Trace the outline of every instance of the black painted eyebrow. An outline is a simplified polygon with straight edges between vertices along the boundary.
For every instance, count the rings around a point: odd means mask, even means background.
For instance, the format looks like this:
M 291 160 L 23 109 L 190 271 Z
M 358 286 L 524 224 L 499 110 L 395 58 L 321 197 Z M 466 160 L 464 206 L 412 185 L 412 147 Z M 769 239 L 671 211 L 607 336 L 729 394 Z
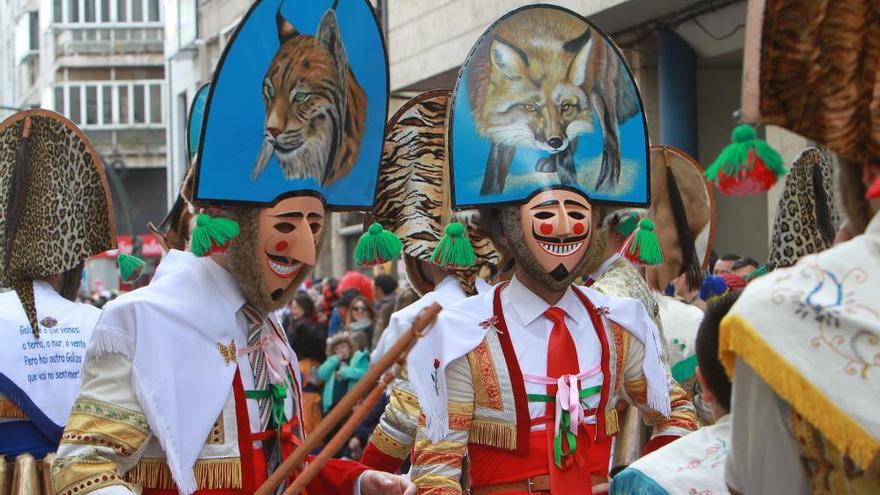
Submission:
M 559 201 L 556 199 L 550 199 L 532 207 L 532 209 L 537 208 L 549 206 L 554 206 L 559 204 Z
M 563 204 L 567 206 L 578 206 L 586 209 L 590 209 L 590 207 L 582 203 L 575 200 L 574 200 L 569 199 L 565 200 Z
M 281 213 L 273 216 L 283 218 L 303 218 L 304 216 L 302 212 L 284 212 L 286 213 Z

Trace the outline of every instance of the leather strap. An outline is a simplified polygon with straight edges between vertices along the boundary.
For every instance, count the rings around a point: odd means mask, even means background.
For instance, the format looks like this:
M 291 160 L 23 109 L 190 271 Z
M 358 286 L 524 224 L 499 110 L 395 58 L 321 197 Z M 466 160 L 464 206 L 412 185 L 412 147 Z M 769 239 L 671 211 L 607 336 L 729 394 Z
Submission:
M 512 492 L 521 493 L 550 493 L 550 475 L 539 475 L 522 481 L 495 484 L 482 486 L 471 489 L 470 495 L 487 495 Z

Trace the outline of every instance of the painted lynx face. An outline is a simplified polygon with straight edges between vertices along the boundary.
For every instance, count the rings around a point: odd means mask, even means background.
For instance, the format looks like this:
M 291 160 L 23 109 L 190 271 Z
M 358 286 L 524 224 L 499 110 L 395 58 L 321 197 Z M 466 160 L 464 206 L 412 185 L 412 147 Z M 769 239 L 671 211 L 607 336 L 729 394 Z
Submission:
M 278 32 L 281 45 L 263 79 L 262 94 L 266 110 L 263 145 L 252 175 L 255 180 L 273 154 L 277 157 L 286 179 L 313 177 L 323 184 L 329 168 L 333 168 L 343 140 L 343 131 L 346 121 L 346 96 L 349 90 L 349 67 L 335 15 L 330 9 L 322 19 L 315 36 L 303 35 L 279 15 L 278 20 Z
M 563 44 L 549 42 L 545 45 L 539 44 L 524 50 L 499 38 L 495 39 L 490 48 L 490 83 L 479 121 L 481 133 L 496 143 L 514 146 L 526 146 L 554 153 L 566 150 L 574 137 L 592 130 L 592 106 L 582 88 L 587 72 L 587 65 L 592 44 L 589 31 L 579 37 Z

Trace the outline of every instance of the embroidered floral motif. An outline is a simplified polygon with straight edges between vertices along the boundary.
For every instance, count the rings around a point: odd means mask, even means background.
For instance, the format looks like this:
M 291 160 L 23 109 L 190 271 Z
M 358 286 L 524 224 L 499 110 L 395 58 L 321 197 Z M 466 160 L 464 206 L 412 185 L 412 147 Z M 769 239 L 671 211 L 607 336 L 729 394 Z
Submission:
M 719 440 L 704 449 L 704 455 L 700 458 L 692 458 L 683 466 L 677 468 L 676 472 L 682 472 L 697 469 L 701 467 L 716 468 L 724 464 L 727 456 L 728 447 L 726 441 L 722 440 Z M 692 489 L 691 493 L 695 493 L 703 495 L 704 491 L 695 491 Z
M 864 270 L 858 268 L 850 269 L 840 275 L 822 267 L 818 257 L 796 271 L 784 271 L 776 278 L 778 283 L 797 276 L 807 290 L 780 288 L 773 293 L 772 299 L 777 305 L 789 301 L 795 306 L 795 315 L 806 321 L 811 320 L 817 324 L 818 336 L 812 337 L 811 344 L 815 349 L 825 345 L 833 352 L 845 359 L 844 369 L 848 375 L 858 375 L 867 380 L 867 372 L 871 367 L 880 366 L 880 335 L 867 329 L 860 329 L 852 334 L 838 332 L 842 319 L 846 321 L 862 319 L 868 317 L 880 321 L 880 312 L 860 302 L 857 287 L 867 281 L 867 275 Z
M 440 386 L 439 381 L 439 377 L 440 359 L 435 358 L 433 362 L 434 371 L 430 374 L 434 385 L 435 392 L 439 398 L 440 395 L 439 386 Z
M 496 326 L 499 321 L 498 315 L 494 315 L 479 323 L 480 328 L 484 330 L 493 329 L 499 331 Z

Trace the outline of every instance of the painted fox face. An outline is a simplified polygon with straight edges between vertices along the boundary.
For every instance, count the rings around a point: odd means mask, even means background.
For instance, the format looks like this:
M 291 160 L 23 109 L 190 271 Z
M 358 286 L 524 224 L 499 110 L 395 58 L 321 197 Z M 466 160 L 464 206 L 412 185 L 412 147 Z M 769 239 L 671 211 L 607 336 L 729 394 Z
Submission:
M 587 65 L 592 45 L 590 30 L 573 40 L 563 43 L 553 40 L 542 43 L 530 43 L 526 50 L 497 37 L 491 45 L 489 55 L 490 61 L 489 82 L 484 103 L 476 112 L 478 131 L 496 143 L 513 146 L 525 146 L 554 153 L 566 150 L 574 137 L 592 130 L 592 106 L 582 87 L 587 74 Z

